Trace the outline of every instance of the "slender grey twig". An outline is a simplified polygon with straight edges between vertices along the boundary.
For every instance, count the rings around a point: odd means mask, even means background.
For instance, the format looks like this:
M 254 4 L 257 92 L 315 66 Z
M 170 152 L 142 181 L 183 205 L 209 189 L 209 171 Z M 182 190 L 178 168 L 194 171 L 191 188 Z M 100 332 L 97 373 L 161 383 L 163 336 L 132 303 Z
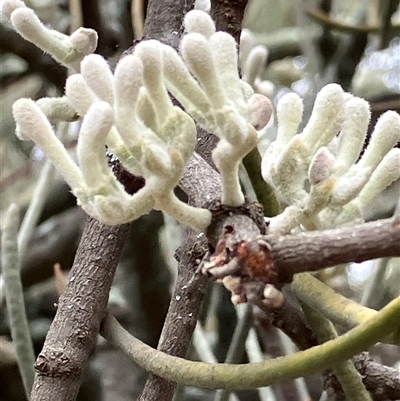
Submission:
M 17 235 L 19 224 L 19 209 L 16 204 L 11 204 L 7 210 L 4 216 L 2 228 L 2 240 L 1 238 L 2 251 L 1 258 L 5 288 L 5 293 L 7 305 L 7 309 L 9 316 L 11 336 L 16 348 L 16 357 L 25 392 L 28 399 L 34 379 L 34 365 L 35 357 L 27 319 L 25 309 L 22 285 L 20 278 L 19 260 L 18 253 Z

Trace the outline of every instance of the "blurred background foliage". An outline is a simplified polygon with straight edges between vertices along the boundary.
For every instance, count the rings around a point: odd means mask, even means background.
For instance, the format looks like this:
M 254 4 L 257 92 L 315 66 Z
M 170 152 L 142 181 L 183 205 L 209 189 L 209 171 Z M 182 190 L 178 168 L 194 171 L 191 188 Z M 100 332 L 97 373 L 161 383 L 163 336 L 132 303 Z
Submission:
M 244 25 L 254 36 L 255 45 L 264 45 L 269 53 L 259 79 L 269 82 L 269 93 L 275 105 L 283 94 L 293 90 L 305 98 L 305 119 L 309 114 L 316 94 L 326 83 L 337 82 L 347 91 L 367 99 L 371 103 L 372 127 L 379 115 L 389 109 L 400 111 L 400 17 L 399 0 L 250 0 Z M 67 72 L 49 57 L 24 40 L 3 21 L 0 25 L 0 71 L 1 141 L 0 207 L 2 212 L 12 202 L 17 202 L 25 213 L 42 173 L 44 158 L 39 148 L 16 139 L 11 111 L 12 103 L 21 97 L 61 96 Z M 156 346 L 170 297 L 170 291 L 176 272 L 174 252 L 181 242 L 181 228 L 173 221 L 155 212 L 134 222 L 110 297 L 110 308 L 131 332 L 151 345 Z M 39 352 L 54 314 L 58 296 L 53 271 L 54 264 L 58 263 L 66 274 L 71 267 L 85 219 L 68 188 L 53 171 L 48 178 L 41 212 L 21 262 L 21 271 L 30 326 L 36 352 Z M 96 29 L 99 34 L 98 51 L 114 66 L 120 56 L 140 35 L 146 2 L 118 0 L 31 0 L 25 2 L 52 28 L 67 33 L 82 25 Z M 80 399 L 89 401 L 134 400 L 141 390 L 146 374 L 125 357 L 100 340 L 85 373 Z M 400 293 L 400 264 L 398 259 L 369 262 L 361 266 L 339 267 L 321 272 L 318 276 L 338 291 L 370 307 L 380 308 Z M 238 318 L 227 291 L 217 285 L 212 285 L 203 308 L 201 332 L 197 332 L 190 356 L 199 359 L 201 340 L 205 340 L 219 362 L 225 360 Z M 15 361 L 3 296 L 0 312 L 0 401 L 24 401 L 24 394 Z M 229 400 L 326 400 L 319 377 L 312 377 L 274 386 L 267 391 L 239 392 Z M 252 344 L 270 358 L 292 352 L 295 346 L 280 331 L 258 317 L 256 321 L 257 336 Z M 399 185 L 397 181 L 371 207 L 367 219 L 387 217 L 400 212 Z M 223 400 L 222 396 L 213 392 L 178 387 L 175 400 Z M 399 349 L 389 345 L 381 345 L 374 350 L 377 359 L 388 365 L 399 365 L 400 357 Z M 78 123 L 58 125 L 57 130 L 66 147 L 74 151 Z M 248 308 L 240 311 L 240 322 L 245 315 L 248 329 L 252 318 Z M 236 361 L 247 361 L 251 352 L 242 350 Z M 270 125 L 267 135 L 274 136 L 274 126 Z

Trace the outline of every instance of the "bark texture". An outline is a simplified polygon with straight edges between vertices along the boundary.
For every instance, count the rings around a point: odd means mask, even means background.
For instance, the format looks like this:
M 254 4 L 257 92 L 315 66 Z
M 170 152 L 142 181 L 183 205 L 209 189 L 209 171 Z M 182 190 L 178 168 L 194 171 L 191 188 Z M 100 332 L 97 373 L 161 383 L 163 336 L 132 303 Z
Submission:
M 160 41 L 177 49 L 179 47 L 180 39 L 184 30 L 183 23 L 183 19 L 186 13 L 194 8 L 194 0 L 166 0 L 162 1 L 154 0 L 149 0 L 147 10 L 144 31 L 144 39 L 155 39 Z
M 170 305 L 157 349 L 171 355 L 185 357 L 188 348 L 196 325 L 200 308 L 205 292 L 208 278 L 196 271 L 200 262 L 206 253 L 207 247 L 206 241 L 199 241 L 196 234 L 193 230 L 187 229 L 185 235 L 186 239 L 185 243 L 180 249 L 179 256 L 178 275 L 175 283 Z M 137 401 L 157 401 L 162 399 L 166 401 L 172 399 L 177 384 L 157 376 L 150 374 L 145 386 Z M 191 245 L 192 249 L 188 249 Z
M 211 257 L 210 262 L 204 266 L 203 271 L 217 278 L 236 277 L 240 280 L 234 293 L 246 292 L 245 288 L 251 281 L 272 285 L 279 289 L 286 283 L 290 283 L 294 274 L 307 271 L 314 271 L 344 263 L 359 262 L 382 257 L 391 257 L 400 256 L 400 216 L 395 218 L 377 221 L 353 226 L 284 236 L 258 235 L 252 233 L 253 239 L 249 239 L 240 234 L 243 223 L 239 225 L 225 224 L 222 234 L 216 246 L 215 252 Z M 242 302 L 246 302 L 246 294 L 243 294 Z
M 232 35 L 235 39 L 238 44 L 240 40 L 241 27 L 243 19 L 246 6 L 247 6 L 248 0 L 217 0 L 215 1 L 211 1 L 211 15 L 216 25 L 217 30 L 227 32 Z
M 78 249 L 65 292 L 60 298 L 57 308 L 57 313 L 48 333 L 44 346 L 35 363 L 36 375 L 31 395 L 31 401 L 74 401 L 80 386 L 82 370 L 95 344 L 101 321 L 106 315 L 109 292 L 122 248 L 130 225 L 114 226 L 106 226 L 94 219 L 88 218 L 81 242 Z

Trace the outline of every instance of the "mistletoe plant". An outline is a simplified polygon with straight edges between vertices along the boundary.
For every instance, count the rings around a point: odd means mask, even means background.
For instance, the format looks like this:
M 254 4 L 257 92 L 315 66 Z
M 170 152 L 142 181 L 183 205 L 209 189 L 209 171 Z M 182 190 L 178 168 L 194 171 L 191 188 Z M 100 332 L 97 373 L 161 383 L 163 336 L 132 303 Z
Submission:
M 238 206 L 245 202 L 238 176 L 240 161 L 257 143 L 257 134 L 269 121 L 272 109 L 267 97 L 254 93 L 251 87 L 239 77 L 235 39 L 225 32 L 215 32 L 215 25 L 207 13 L 200 11 L 189 12 L 185 18 L 186 34 L 181 43 L 181 57 L 174 49 L 155 40 L 143 41 L 136 46 L 133 55 L 125 56 L 118 64 L 113 75 L 105 59 L 98 55 L 86 55 L 95 49 L 95 32 L 81 28 L 68 38 L 44 27 L 33 12 L 21 2 L 8 0 L 2 8 L 17 31 L 67 66 L 81 70 L 67 79 L 65 97 L 42 99 L 36 102 L 23 98 L 14 104 L 13 111 L 17 124 L 17 136 L 24 140 L 32 139 L 42 149 L 64 177 L 86 212 L 106 224 L 115 225 L 133 220 L 155 208 L 167 212 L 181 222 L 203 232 L 211 221 L 208 210 L 190 207 L 176 197 L 173 192 L 194 149 L 196 141 L 195 123 L 221 138 L 212 156 L 221 174 L 223 205 Z M 307 229 L 317 229 L 340 225 L 362 217 L 363 210 L 375 196 L 399 177 L 399 149 L 393 149 L 400 137 L 400 119 L 397 113 L 387 112 L 380 118 L 365 154 L 357 163 L 365 138 L 370 116 L 368 103 L 343 92 L 339 85 L 331 84 L 322 89 L 317 97 L 311 118 L 301 134 L 296 135 L 302 114 L 302 101 L 296 94 L 288 94 L 277 104 L 278 134 L 263 156 L 262 169 L 264 179 L 274 188 L 281 203 L 288 206 L 283 213 L 271 221 L 272 228 L 277 227 L 280 232 L 288 232 L 298 224 Z M 77 165 L 71 158 L 56 135 L 49 120 L 67 120 L 76 114 L 83 119 L 77 146 Z M 130 173 L 144 177 L 146 185 L 133 195 L 128 195 L 107 165 L 106 146 Z M 169 92 L 181 103 L 185 111 L 173 104 Z
M 23 140 L 34 140 L 68 183 L 82 208 L 92 217 L 109 226 L 125 224 L 157 208 L 197 231 L 207 232 L 213 224 L 210 209 L 192 206 L 178 199 L 174 192 L 194 154 L 197 137 L 197 126 L 217 136 L 220 140 L 211 154 L 220 174 L 221 204 L 231 213 L 246 204 L 239 179 L 239 168 L 244 157 L 257 146 L 259 136 L 271 117 L 272 109 L 269 99 L 252 88 L 260 91 L 255 65 L 266 58 L 265 51 L 256 48 L 249 60 L 243 81 L 238 73 L 238 57 L 235 39 L 226 32 L 216 32 L 215 24 L 207 13 L 199 10 L 190 11 L 184 18 L 185 34 L 181 41 L 179 51 L 156 40 L 143 40 L 135 46 L 133 53 L 123 56 L 113 72 L 104 57 L 94 54 L 98 36 L 93 30 L 80 28 L 69 37 L 45 27 L 30 8 L 18 0 L 5 0 L 2 7 L 3 14 L 20 34 L 74 72 L 67 80 L 63 98 L 21 99 L 14 103 L 13 114 L 17 124 L 16 135 Z M 375 196 L 400 177 L 400 150 L 394 147 L 400 139 L 400 115 L 390 111 L 382 115 L 362 156 L 370 114 L 368 103 L 345 92 L 337 84 L 329 84 L 319 92 L 310 118 L 302 132 L 298 133 L 303 111 L 302 100 L 294 93 L 283 96 L 277 107 L 278 135 L 262 156 L 261 172 L 266 185 L 272 186 L 283 212 L 268 220 L 270 236 L 282 235 L 279 240 L 267 242 L 259 228 L 243 235 L 227 224 L 220 239 L 213 244 L 214 255 L 201 267 L 203 272 L 221 279 L 232 292 L 234 302 L 245 302 L 254 298 L 254 283 L 258 284 L 257 295 L 275 308 L 282 306 L 283 296 L 271 284 L 279 290 L 293 275 L 267 271 L 270 255 L 293 238 L 290 234 L 337 227 L 362 220 L 365 209 Z M 143 358 L 138 345 L 136 360 L 150 370 L 171 380 L 188 383 L 233 388 L 268 384 L 278 379 L 273 366 L 265 378 L 253 365 L 254 383 L 243 383 L 244 374 L 231 365 L 226 371 L 235 371 L 237 382 L 224 382 L 224 365 L 203 377 L 193 375 L 193 367 L 175 360 L 162 366 L 157 364 L 157 358 Z M 82 118 L 75 158 L 69 154 L 55 132 L 53 125 L 60 121 L 71 121 Z M 361 336 L 367 336 L 370 345 L 376 339 L 375 326 L 382 321 L 384 325 L 399 314 L 397 304 L 372 325 L 360 328 L 350 336 L 339 354 L 345 359 L 352 355 L 348 348 Z M 112 153 L 130 174 L 144 178 L 145 186 L 130 195 L 109 166 L 107 153 Z M 107 319 L 103 334 L 116 343 L 126 336 Z M 45 377 L 49 363 L 42 351 L 36 366 Z M 310 353 L 310 371 L 326 367 L 314 354 Z M 288 365 L 285 378 L 300 376 L 297 366 Z M 387 256 L 394 256 L 393 240 L 382 252 Z M 180 370 L 176 374 L 166 371 L 165 366 L 175 364 Z M 336 343 L 325 348 L 333 361 Z M 242 62 L 250 52 L 242 49 Z M 377 250 L 361 257 L 375 257 Z M 362 230 L 352 232 L 344 231 L 350 237 Z M 257 271 L 242 269 L 256 265 Z M 387 323 L 384 334 L 392 333 Z M 281 369 L 285 362 L 277 361 L 276 365 Z M 341 262 L 340 255 L 330 263 Z M 33 389 L 39 395 L 40 385 Z M 125 343 L 121 347 L 131 353 Z M 185 379 L 186 367 L 190 377 Z

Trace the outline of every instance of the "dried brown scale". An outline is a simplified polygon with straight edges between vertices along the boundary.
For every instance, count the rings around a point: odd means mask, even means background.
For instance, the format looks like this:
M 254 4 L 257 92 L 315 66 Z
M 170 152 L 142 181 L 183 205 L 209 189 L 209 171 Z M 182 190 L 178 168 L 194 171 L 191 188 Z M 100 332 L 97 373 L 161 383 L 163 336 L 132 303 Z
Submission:
M 254 279 L 259 280 L 265 283 L 270 283 L 280 288 L 285 284 L 277 281 L 278 274 L 275 268 L 268 244 L 262 241 L 256 240 L 249 242 L 243 241 L 238 245 L 236 256 L 243 268 L 245 274 Z

